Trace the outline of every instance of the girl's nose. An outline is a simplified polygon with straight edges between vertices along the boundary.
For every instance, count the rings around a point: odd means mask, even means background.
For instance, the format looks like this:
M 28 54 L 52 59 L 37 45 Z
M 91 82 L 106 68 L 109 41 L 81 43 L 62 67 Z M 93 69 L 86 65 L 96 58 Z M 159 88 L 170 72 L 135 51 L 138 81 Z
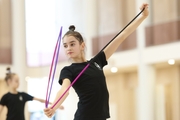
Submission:
M 69 46 L 68 45 L 67 50 L 71 50 L 71 46 Z

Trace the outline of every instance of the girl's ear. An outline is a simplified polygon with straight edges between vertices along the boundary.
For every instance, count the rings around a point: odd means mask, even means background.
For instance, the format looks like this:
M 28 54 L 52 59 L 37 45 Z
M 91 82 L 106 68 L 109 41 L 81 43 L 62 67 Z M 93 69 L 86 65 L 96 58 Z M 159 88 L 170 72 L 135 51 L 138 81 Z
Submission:
M 7 85 L 9 85 L 11 81 L 11 79 L 8 79 L 7 81 Z
M 85 43 L 83 41 L 81 44 L 82 50 L 86 49 L 85 48 Z

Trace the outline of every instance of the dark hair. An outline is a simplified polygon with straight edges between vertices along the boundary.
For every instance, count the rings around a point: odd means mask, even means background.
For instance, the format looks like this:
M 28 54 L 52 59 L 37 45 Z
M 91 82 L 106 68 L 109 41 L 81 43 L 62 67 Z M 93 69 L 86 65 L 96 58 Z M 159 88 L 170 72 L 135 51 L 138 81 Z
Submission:
M 10 78 L 11 80 L 13 76 L 17 74 L 13 73 L 12 74 L 10 67 L 9 67 L 6 69 L 7 71 L 5 79 L 6 83 Z
M 80 43 L 84 42 L 83 37 L 82 36 L 79 32 L 75 31 L 75 27 L 76 26 L 73 25 L 69 26 L 69 31 L 67 31 L 63 37 L 64 38 L 66 36 L 74 36 Z

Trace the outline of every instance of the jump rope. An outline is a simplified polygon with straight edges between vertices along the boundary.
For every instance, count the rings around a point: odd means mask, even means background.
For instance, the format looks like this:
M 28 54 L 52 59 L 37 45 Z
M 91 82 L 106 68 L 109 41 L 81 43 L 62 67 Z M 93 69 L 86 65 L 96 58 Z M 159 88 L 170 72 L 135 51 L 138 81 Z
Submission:
M 54 81 L 54 77 L 55 73 L 58 60 L 59 53 L 61 40 L 62 32 L 62 28 L 61 26 L 57 42 L 55 48 L 52 61 L 51 65 L 50 70 L 48 81 L 47 91 L 46 94 L 46 99 L 45 106 L 47 109 L 49 101 L 51 93 L 53 82 Z M 78 79 L 85 71 L 94 60 L 108 45 L 121 33 L 141 14 L 144 10 L 146 8 L 143 8 L 128 24 L 116 35 L 115 36 L 115 37 L 106 44 L 93 59 L 92 58 L 89 62 L 82 70 L 73 81 L 60 97 L 54 104 L 55 105 L 52 105 L 51 109 L 53 109 L 58 103 L 62 98 L 75 83 Z M 51 76 L 53 67 L 54 65 L 54 69 L 53 73 L 52 78 L 51 80 Z M 49 89 L 50 82 L 51 84 L 50 88 Z

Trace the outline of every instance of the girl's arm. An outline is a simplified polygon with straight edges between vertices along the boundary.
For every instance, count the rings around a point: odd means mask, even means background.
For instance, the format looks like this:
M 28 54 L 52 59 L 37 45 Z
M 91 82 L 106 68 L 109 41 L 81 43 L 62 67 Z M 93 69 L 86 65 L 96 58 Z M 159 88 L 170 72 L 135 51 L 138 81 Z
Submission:
M 55 106 L 52 110 L 51 107 L 44 109 L 44 113 L 45 113 L 47 117 L 52 117 L 55 112 L 59 107 L 60 109 L 60 106 L 64 101 L 67 97 L 69 93 L 69 90 L 62 98 Z M 58 91 L 55 99 L 53 103 L 52 104 L 53 106 L 56 102 L 60 97 L 67 89 L 70 85 L 71 83 L 69 79 L 64 79 L 62 85 L 61 89 Z
M 0 116 L 2 112 L 2 111 L 4 107 L 5 106 L 0 105 Z
M 39 101 L 39 102 L 43 103 L 47 102 L 45 100 L 40 98 L 34 97 L 33 100 Z M 59 109 L 63 110 L 65 108 L 63 106 L 59 106 Z M 48 103 L 52 105 L 52 103 L 50 102 Z
M 140 9 L 142 10 L 144 7 L 145 9 L 140 17 L 139 17 L 133 22 L 120 34 L 104 49 L 104 52 L 106 56 L 106 59 L 109 59 L 111 55 L 115 52 L 121 43 L 134 31 L 135 31 L 136 28 L 142 23 L 145 18 L 147 18 L 147 17 L 149 13 L 148 9 L 148 5 L 149 4 L 146 3 L 142 4 L 142 5 Z
M 45 103 L 45 100 L 43 99 L 38 98 L 35 97 L 32 99 L 40 102 L 42 103 Z

